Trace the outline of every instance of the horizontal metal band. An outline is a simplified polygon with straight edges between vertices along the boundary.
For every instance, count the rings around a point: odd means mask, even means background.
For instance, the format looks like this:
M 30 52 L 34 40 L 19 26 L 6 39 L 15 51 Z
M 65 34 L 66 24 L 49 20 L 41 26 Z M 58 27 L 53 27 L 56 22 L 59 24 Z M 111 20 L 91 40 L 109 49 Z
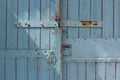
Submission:
M 0 50 L 0 57 L 47 57 L 49 54 L 49 50 Z
M 18 21 L 20 22 L 16 22 L 15 25 L 18 27 L 58 27 L 58 22 L 54 21 Z
M 50 28 L 59 27 L 81 27 L 85 28 L 88 27 L 97 28 L 101 28 L 102 26 L 102 22 L 94 21 L 58 21 L 60 22 L 54 21 L 21 21 L 16 23 L 15 23 L 17 27 L 45 27 L 43 28 L 47 27 L 46 28 L 52 27 Z
M 89 27 L 94 27 L 92 28 L 102 27 L 102 22 L 92 21 L 61 21 L 60 24 L 60 26 L 64 26 L 73 27 L 84 27 L 82 28 Z

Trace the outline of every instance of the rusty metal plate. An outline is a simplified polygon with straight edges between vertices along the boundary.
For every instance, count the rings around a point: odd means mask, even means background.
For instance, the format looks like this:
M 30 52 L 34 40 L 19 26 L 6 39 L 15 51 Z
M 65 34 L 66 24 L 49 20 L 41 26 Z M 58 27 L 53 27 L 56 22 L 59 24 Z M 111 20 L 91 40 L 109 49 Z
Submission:
M 102 27 L 102 22 L 94 21 L 61 21 L 60 24 L 60 26 L 66 27 L 64 26 L 71 27 L 91 27 L 95 28 Z

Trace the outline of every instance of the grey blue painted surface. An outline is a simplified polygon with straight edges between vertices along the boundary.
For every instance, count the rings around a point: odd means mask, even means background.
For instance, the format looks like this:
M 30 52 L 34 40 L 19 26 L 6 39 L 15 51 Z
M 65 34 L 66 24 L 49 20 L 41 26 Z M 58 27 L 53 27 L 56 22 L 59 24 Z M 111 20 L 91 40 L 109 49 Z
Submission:
M 74 26 L 70 27 L 61 27 L 63 33 L 60 35 L 61 31 L 53 28 L 42 28 L 38 27 L 34 28 L 34 26 L 30 28 L 26 28 L 16 27 L 15 23 L 21 21 L 26 21 L 24 22 L 33 21 L 52 21 L 52 17 L 55 15 L 56 9 L 55 4 L 56 6 L 56 0 L 0 0 L 0 80 L 62 80 L 116 80 L 120 80 L 120 48 L 120 40 L 119 42 L 120 34 L 120 15 L 119 17 L 120 11 L 120 0 L 61 0 L 61 9 L 60 13 L 61 21 L 84 21 L 82 20 L 89 21 L 97 21 L 102 22 L 103 26 L 98 28 L 82 27 L 78 27 Z M 63 62 L 61 65 L 60 56 L 60 45 L 62 41 L 65 44 L 71 44 L 71 49 L 66 49 L 71 51 L 64 51 L 72 54 L 68 56 L 63 56 L 62 61 Z M 54 65 L 50 63 L 48 59 L 49 55 L 49 51 L 55 50 L 56 53 L 55 56 L 58 62 Z M 62 74 L 60 67 L 62 64 Z M 59 38 L 62 34 L 62 40 Z M 58 43 L 55 47 L 54 43 Z M 60 34 L 56 36 L 55 34 Z

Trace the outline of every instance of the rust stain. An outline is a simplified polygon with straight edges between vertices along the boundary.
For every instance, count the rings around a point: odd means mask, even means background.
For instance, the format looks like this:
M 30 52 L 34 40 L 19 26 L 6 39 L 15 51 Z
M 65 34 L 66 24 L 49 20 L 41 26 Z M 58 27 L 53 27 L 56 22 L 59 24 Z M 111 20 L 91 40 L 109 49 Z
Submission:
M 92 21 L 81 21 L 83 26 L 88 26 L 92 24 Z
M 93 25 L 97 25 L 96 26 L 99 24 L 97 23 L 99 22 L 95 21 L 94 20 Z
M 62 48 L 70 48 L 72 46 L 69 44 L 64 44 L 63 43 Z
M 96 21 L 81 21 L 82 25 L 85 26 L 97 26 L 98 24 L 98 22 Z
M 50 62 L 51 64 L 52 60 L 49 56 L 48 61 L 49 64 Z
M 54 16 L 53 15 L 52 20 L 56 21 L 60 21 L 60 16 Z

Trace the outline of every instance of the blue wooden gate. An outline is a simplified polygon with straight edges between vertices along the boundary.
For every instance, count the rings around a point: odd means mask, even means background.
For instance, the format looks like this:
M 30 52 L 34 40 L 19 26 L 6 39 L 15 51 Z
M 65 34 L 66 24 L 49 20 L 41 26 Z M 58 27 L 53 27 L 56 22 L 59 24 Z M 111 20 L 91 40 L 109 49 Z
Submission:
M 120 33 L 119 28 L 120 22 L 120 0 L 0 0 L 0 80 L 119 80 L 120 78 L 120 39 Z M 62 29 L 62 34 L 61 32 Z M 61 38 L 62 35 L 62 40 Z M 62 71 L 61 69 L 62 66 Z

